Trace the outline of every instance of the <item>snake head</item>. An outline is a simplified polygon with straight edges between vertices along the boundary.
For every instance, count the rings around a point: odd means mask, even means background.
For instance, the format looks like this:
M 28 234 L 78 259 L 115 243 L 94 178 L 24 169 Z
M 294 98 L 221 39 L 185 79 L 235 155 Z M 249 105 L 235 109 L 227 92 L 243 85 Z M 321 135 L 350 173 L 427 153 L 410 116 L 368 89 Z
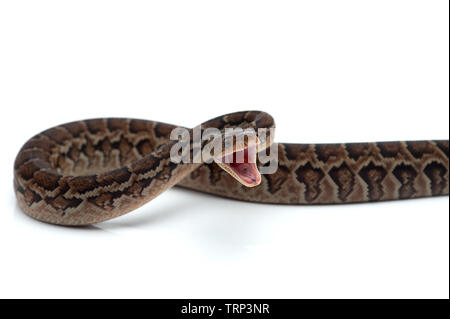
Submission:
M 237 140 L 233 147 L 224 152 L 222 157 L 220 159 L 216 159 L 215 162 L 224 170 L 246 187 L 254 187 L 260 184 L 261 180 L 261 175 L 256 164 L 256 159 L 257 149 L 261 142 L 255 135 L 253 138 L 243 139 L 239 143 Z

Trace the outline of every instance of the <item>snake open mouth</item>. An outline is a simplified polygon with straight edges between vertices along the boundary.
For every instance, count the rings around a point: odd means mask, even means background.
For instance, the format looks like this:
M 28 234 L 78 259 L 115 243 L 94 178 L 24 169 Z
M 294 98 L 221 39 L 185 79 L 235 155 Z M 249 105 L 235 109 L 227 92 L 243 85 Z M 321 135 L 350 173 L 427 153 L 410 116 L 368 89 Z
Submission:
M 244 185 L 248 187 L 253 187 L 259 185 L 261 181 L 261 175 L 256 164 L 256 157 L 250 154 L 255 154 L 256 146 L 245 148 L 232 154 L 232 161 L 231 159 L 231 155 L 225 156 L 221 159 L 223 160 L 217 164 L 226 171 L 237 180 Z

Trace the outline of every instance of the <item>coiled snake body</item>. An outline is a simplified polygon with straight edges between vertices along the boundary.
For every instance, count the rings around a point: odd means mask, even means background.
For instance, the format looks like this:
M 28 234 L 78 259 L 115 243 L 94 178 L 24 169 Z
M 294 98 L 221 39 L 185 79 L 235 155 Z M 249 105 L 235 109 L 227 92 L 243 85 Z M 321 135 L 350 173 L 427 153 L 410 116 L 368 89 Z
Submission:
M 21 149 L 16 158 L 14 166 L 14 187 L 20 208 L 31 217 L 50 223 L 68 225 L 80 225 L 96 223 L 122 215 L 144 204 L 174 185 L 180 186 L 208 193 L 240 200 L 267 203 L 296 204 L 326 204 L 377 201 L 444 195 L 449 195 L 449 140 L 336 144 L 278 144 L 278 168 L 274 174 L 262 175 L 258 186 L 247 188 L 216 164 L 186 163 L 175 163 L 169 159 L 170 149 L 177 142 L 170 140 L 170 132 L 177 126 L 146 120 L 117 118 L 102 118 L 69 123 L 49 129 L 31 138 Z M 203 123 L 200 129 L 233 127 L 252 128 L 271 128 L 275 126 L 272 117 L 266 113 L 257 111 L 248 111 L 228 114 Z

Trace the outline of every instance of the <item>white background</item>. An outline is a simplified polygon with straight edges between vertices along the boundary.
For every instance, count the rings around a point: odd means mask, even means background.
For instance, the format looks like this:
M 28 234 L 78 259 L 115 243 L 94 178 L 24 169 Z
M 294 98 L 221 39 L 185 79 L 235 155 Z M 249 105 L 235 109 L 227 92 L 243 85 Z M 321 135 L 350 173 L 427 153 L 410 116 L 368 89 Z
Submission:
M 12 183 L 13 160 L 20 147 L 29 137 L 42 130 L 64 122 L 85 118 L 115 116 L 147 118 L 191 127 L 207 119 L 236 110 L 259 109 L 271 113 L 277 121 L 277 140 L 287 142 L 346 142 L 413 139 L 449 139 L 449 1 L 158 1 L 89 1 L 0 1 L 0 105 L 1 111 L 0 297 L 191 297 L 340 298 L 449 297 L 449 197 L 392 202 L 333 206 L 283 206 L 243 203 L 179 189 L 170 190 L 140 209 L 125 216 L 89 227 L 71 228 L 48 225 L 31 219 L 19 210 L 14 197 Z

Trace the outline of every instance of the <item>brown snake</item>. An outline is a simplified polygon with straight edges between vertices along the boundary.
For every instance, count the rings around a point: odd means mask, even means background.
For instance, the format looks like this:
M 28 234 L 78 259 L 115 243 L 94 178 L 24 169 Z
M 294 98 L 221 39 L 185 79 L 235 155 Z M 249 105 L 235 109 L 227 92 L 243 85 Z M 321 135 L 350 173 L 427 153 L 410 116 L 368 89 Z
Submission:
M 262 175 L 260 185 L 249 188 L 243 185 L 216 164 L 176 164 L 169 159 L 170 148 L 177 142 L 170 140 L 170 132 L 177 126 L 146 120 L 117 118 L 103 118 L 74 122 L 51 128 L 33 137 L 24 144 L 16 158 L 14 166 L 14 188 L 19 205 L 24 212 L 33 218 L 50 223 L 68 225 L 82 225 L 96 223 L 125 214 L 151 200 L 169 188 L 176 185 L 211 194 L 252 202 L 290 204 L 326 204 L 377 201 L 444 195 L 449 195 L 449 140 L 336 144 L 278 144 L 278 168 L 274 174 Z M 244 111 L 221 116 L 202 124 L 200 129 L 233 127 L 252 128 L 274 128 L 274 120 L 267 113 L 256 111 Z

